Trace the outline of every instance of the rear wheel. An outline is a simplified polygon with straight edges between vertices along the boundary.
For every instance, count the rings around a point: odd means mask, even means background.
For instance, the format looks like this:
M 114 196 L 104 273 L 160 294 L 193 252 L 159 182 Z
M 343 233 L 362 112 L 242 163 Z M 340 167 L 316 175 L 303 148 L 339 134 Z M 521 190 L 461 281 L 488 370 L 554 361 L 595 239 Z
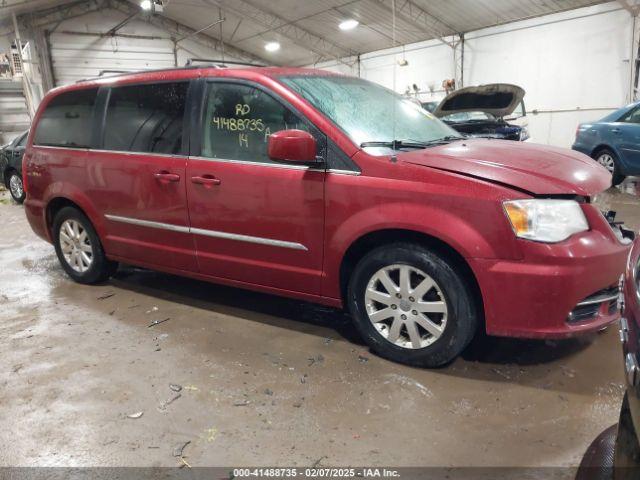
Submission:
M 349 285 L 348 300 L 355 324 L 364 339 L 374 352 L 393 361 L 418 366 L 435 367 L 448 363 L 461 353 L 473 337 L 478 319 L 473 294 L 466 283 L 447 260 L 419 245 L 409 244 L 396 244 L 378 248 L 365 256 L 356 266 Z
M 118 263 L 107 259 L 97 233 L 88 218 L 79 210 L 73 207 L 64 207 L 56 214 L 53 224 L 53 236 L 56 253 L 63 268 L 70 277 L 77 282 L 87 284 L 99 283 L 109 278 L 117 269 Z
M 621 183 L 625 179 L 624 175 L 620 173 L 620 169 L 619 162 L 614 152 L 610 150 L 605 148 L 598 151 L 592 156 L 597 162 L 608 170 L 612 175 L 612 185 L 615 186 Z
M 9 173 L 7 184 L 11 195 L 14 200 L 15 201 L 20 204 L 24 202 L 25 196 L 22 179 L 20 175 L 17 171 L 14 170 Z

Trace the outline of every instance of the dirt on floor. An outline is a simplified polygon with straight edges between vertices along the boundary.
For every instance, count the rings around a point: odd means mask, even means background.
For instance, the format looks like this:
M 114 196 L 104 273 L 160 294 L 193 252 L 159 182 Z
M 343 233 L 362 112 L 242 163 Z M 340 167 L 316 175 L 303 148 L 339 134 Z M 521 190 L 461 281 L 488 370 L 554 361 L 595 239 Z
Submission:
M 479 340 L 459 359 L 443 369 L 429 370 L 406 367 L 376 357 L 359 341 L 345 314 L 324 307 L 128 267 L 103 286 L 75 285 L 60 269 L 52 247 L 34 235 L 25 220 L 23 208 L 8 201 L 7 192 L 0 193 L 0 414 L 3 426 L 0 435 L 0 466 L 180 466 L 186 461 L 192 466 L 268 465 L 521 466 L 576 466 L 591 440 L 617 420 L 623 389 L 622 361 L 616 325 L 599 334 L 568 341 L 521 341 L 493 338 Z M 636 231 L 640 223 L 636 184 L 631 182 L 609 192 L 605 198 Z

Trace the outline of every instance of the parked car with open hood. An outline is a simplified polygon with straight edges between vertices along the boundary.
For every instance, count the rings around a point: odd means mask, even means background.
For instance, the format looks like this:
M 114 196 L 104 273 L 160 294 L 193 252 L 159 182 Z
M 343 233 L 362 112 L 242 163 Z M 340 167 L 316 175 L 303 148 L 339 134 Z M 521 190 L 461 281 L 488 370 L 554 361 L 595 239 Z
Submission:
M 433 113 L 435 109 L 436 109 L 440 102 L 440 100 L 428 100 L 421 102 L 421 104 L 422 108 L 431 113 Z
M 509 84 L 497 83 L 485 85 L 466 87 L 452 92 L 439 103 L 433 111 L 435 115 L 457 131 L 469 137 L 493 138 L 520 141 L 529 139 L 528 124 L 523 100 L 525 92 L 521 87 Z
M 597 122 L 580 124 L 576 131 L 576 138 L 572 148 L 591 157 L 606 168 L 612 175 L 612 184 L 617 185 L 623 181 L 626 176 L 640 174 L 640 102 L 635 102 L 619 109 L 606 116 Z
M 0 148 L 0 170 L 3 182 L 9 191 L 13 199 L 18 203 L 22 203 L 25 199 L 25 195 L 23 187 L 22 174 L 22 158 L 25 148 L 28 132 L 24 132 L 16 137 L 12 142 Z
M 511 142 L 466 138 L 411 101 L 373 82 L 317 70 L 267 67 L 238 69 L 194 68 L 121 75 L 62 87 L 47 93 L 36 114 L 24 158 L 27 219 L 35 233 L 53 244 L 63 269 L 77 282 L 94 283 L 108 279 L 119 262 L 349 309 L 358 330 L 373 351 L 396 361 L 425 366 L 439 366 L 458 356 L 480 328 L 496 336 L 558 338 L 599 330 L 619 318 L 618 310 L 610 306 L 629 252 L 629 240 L 619 225 L 607 219 L 590 200 L 609 186 L 610 176 L 602 166 L 570 150 Z

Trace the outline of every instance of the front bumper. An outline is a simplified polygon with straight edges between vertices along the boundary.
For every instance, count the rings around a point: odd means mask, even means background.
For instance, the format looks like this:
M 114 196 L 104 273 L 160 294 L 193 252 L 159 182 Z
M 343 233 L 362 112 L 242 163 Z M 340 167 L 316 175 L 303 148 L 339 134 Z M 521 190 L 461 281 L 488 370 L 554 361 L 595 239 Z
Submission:
M 611 295 L 599 297 L 603 299 L 592 316 L 572 315 L 578 305 L 606 292 L 615 292 L 625 267 L 630 246 L 621 243 L 607 226 L 608 231 L 602 228 L 575 235 L 563 243 L 549 244 L 521 241 L 524 258 L 520 260 L 482 259 L 469 259 L 477 277 L 483 297 L 487 333 L 491 335 L 528 338 L 562 338 L 599 330 L 620 318 L 617 302 L 612 305 Z

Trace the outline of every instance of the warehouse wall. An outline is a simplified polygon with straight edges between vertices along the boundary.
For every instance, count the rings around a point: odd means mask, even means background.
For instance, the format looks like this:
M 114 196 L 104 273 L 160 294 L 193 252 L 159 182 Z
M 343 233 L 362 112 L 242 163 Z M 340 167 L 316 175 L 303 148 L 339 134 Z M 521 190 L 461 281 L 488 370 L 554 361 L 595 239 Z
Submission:
M 51 55 L 55 80 L 57 85 L 68 84 L 84 78 L 95 76 L 102 70 L 121 70 L 132 71 L 146 69 L 171 68 L 176 65 L 174 54 L 174 44 L 169 33 L 143 20 L 133 20 L 117 32 L 130 37 L 118 36 L 110 38 L 80 34 L 84 32 L 105 32 L 110 26 L 114 26 L 127 17 L 123 13 L 113 10 L 103 10 L 62 22 L 50 37 Z M 177 57 L 177 65 L 182 66 L 189 57 L 210 58 L 220 56 L 216 52 L 188 39 L 178 43 Z M 227 55 L 226 60 L 234 60 Z
M 630 95 L 633 19 L 616 1 L 605 4 L 532 19 L 467 33 L 465 39 L 464 84 L 469 85 L 498 82 L 514 83 L 522 86 L 527 92 L 525 99 L 533 141 L 561 146 L 571 146 L 577 123 L 601 118 L 613 109 L 629 102 Z M 437 41 L 428 41 L 399 48 L 375 52 L 364 55 L 350 67 L 332 61 L 316 66 L 352 74 L 380 83 L 401 93 L 415 83 L 423 93 L 418 96 L 422 99 L 441 98 L 440 86 L 443 79 L 454 77 L 453 53 L 450 48 Z M 397 61 L 404 58 L 409 62 L 405 67 L 398 66 Z
M 465 36 L 465 83 L 470 85 L 501 81 L 522 85 L 528 93 L 525 98 L 527 110 L 542 112 L 530 116 L 530 131 L 535 141 L 568 147 L 572 143 L 578 123 L 600 118 L 612 110 L 630 101 L 629 90 L 631 74 L 633 19 L 617 2 L 531 20 L 496 28 L 482 30 Z

